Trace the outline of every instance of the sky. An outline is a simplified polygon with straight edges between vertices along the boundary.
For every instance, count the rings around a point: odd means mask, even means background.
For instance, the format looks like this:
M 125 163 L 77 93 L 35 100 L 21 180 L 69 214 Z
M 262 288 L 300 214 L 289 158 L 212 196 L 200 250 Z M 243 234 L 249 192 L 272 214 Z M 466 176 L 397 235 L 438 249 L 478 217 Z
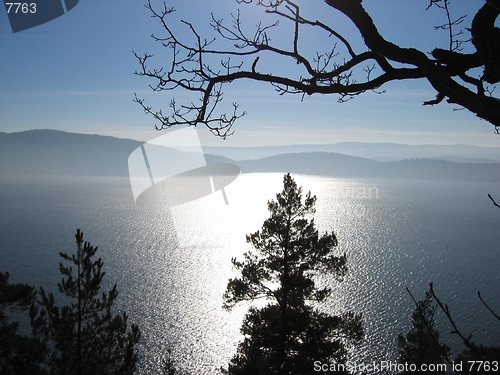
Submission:
M 168 104 L 174 96 L 179 103 L 186 95 L 182 92 L 153 93 L 147 86 L 155 82 L 133 74 L 140 66 L 133 54 L 155 53 L 154 66 L 168 65 L 168 51 L 149 37 L 153 33 L 159 36 L 165 35 L 161 26 L 144 6 L 145 0 L 81 0 L 74 8 L 62 16 L 35 28 L 13 33 L 5 11 L 0 8 L 0 132 L 15 132 L 33 129 L 53 129 L 82 133 L 100 134 L 146 141 L 162 135 L 154 129 L 155 120 L 133 101 L 135 93 L 156 109 L 168 110 Z M 332 143 L 348 141 L 365 142 L 388 142 L 412 144 L 472 144 L 482 146 L 500 146 L 500 138 L 493 134 L 493 126 L 465 110 L 457 110 L 446 102 L 436 106 L 422 106 L 423 102 L 436 96 L 431 86 L 423 80 L 389 83 L 384 94 L 366 93 L 346 103 L 337 103 L 337 97 L 316 95 L 301 100 L 300 96 L 279 96 L 271 85 L 247 81 L 233 83 L 225 87 L 224 96 L 227 103 L 237 102 L 247 114 L 234 125 L 235 134 L 223 141 L 202 129 L 201 136 L 203 145 L 218 146 L 251 146 Z M 424 10 L 430 1 L 364 0 L 364 4 L 385 38 L 406 47 L 415 47 L 429 53 L 434 47 L 447 48 L 447 32 L 435 30 L 434 26 L 445 22 L 445 14 L 437 10 Z M 177 10 L 170 18 L 172 27 L 183 37 L 190 37 L 179 20 L 184 19 L 193 23 L 200 34 L 210 37 L 215 34 L 208 24 L 211 12 L 230 23 L 231 13 L 240 8 L 247 29 L 251 30 L 259 20 L 268 21 L 261 8 L 254 5 L 237 4 L 236 0 L 184 0 L 166 2 Z M 322 0 L 300 0 L 302 14 L 313 19 L 319 19 L 341 30 L 359 52 L 363 50 L 362 39 L 347 19 L 327 6 Z M 452 2 L 452 16 L 469 15 L 463 26 L 470 26 L 471 17 L 484 0 Z M 304 32 L 301 36 L 301 46 L 306 52 L 325 51 L 329 41 L 317 35 Z M 280 28 L 272 31 L 275 42 L 290 45 L 289 25 L 282 21 Z M 294 64 L 271 61 L 269 66 L 277 66 L 282 75 L 295 70 Z M 162 2 L 152 0 L 154 7 L 161 7 Z

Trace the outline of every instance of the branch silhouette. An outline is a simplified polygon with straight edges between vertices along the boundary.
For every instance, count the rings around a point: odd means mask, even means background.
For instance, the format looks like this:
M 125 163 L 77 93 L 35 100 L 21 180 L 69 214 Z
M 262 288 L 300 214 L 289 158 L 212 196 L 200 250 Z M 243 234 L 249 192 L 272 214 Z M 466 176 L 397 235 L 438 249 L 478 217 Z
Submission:
M 245 114 L 236 103 L 232 103 L 232 111 L 220 114 L 215 112 L 223 100 L 223 86 L 239 80 L 250 80 L 270 83 L 280 95 L 289 94 L 309 95 L 318 94 L 336 94 L 338 102 L 344 102 L 368 91 L 383 93 L 382 86 L 391 81 L 426 79 L 436 91 L 436 98 L 424 102 L 423 105 L 436 105 L 444 101 L 464 108 L 494 125 L 496 133 L 500 133 L 500 102 L 488 85 L 500 82 L 500 29 L 494 26 L 500 7 L 500 0 L 488 0 L 476 13 L 469 28 L 471 44 L 475 53 L 462 53 L 462 46 L 468 40 L 457 40 L 464 30 L 457 31 L 466 17 L 451 18 L 448 0 L 431 0 L 428 9 L 434 4 L 445 11 L 447 22 L 435 28 L 449 31 L 449 50 L 434 48 L 431 56 L 415 48 L 403 48 L 383 38 L 360 0 L 325 0 L 326 5 L 348 17 L 361 34 L 366 50 L 357 53 L 349 40 L 326 22 L 304 18 L 298 5 L 292 0 L 239 0 L 240 5 L 254 3 L 268 14 L 276 17 L 276 21 L 267 24 L 259 23 L 252 35 L 245 32 L 240 11 L 233 15 L 230 26 L 212 15 L 211 25 L 217 37 L 231 43 L 232 47 L 225 49 L 215 48 L 215 38 L 202 38 L 192 23 L 182 20 L 187 32 L 170 28 L 168 19 L 175 10 L 164 5 L 161 10 L 156 10 L 149 0 L 146 6 L 161 25 L 166 33 L 163 37 L 151 36 L 170 51 L 170 64 L 160 68 L 149 68 L 152 54 L 135 55 L 140 65 L 137 75 L 151 78 L 156 83 L 150 86 L 153 91 L 185 90 L 198 97 L 196 101 L 179 105 L 173 99 L 170 103 L 170 114 L 166 115 L 160 110 L 154 110 L 136 95 L 135 100 L 160 123 L 157 130 L 176 125 L 192 125 L 203 124 L 216 135 L 225 138 L 231 134 L 234 123 Z M 301 48 L 301 37 L 304 27 L 336 39 L 325 51 L 310 58 Z M 288 47 L 274 45 L 271 36 L 272 32 L 279 32 L 280 20 L 293 25 Z M 294 63 L 296 73 L 283 74 L 283 69 L 273 67 L 268 64 L 270 56 Z M 189 34 L 193 43 L 184 42 Z

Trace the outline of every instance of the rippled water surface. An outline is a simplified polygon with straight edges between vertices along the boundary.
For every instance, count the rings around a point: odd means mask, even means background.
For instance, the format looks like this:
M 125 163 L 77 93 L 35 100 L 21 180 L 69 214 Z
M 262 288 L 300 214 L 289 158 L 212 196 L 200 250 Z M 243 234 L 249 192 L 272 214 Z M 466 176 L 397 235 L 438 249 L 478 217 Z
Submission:
M 229 278 L 234 276 L 230 261 L 250 249 L 244 235 L 258 230 L 268 215 L 266 202 L 282 189 L 282 174 L 251 174 L 242 175 L 225 189 L 230 205 L 225 205 L 221 192 L 169 210 L 160 189 L 148 193 L 135 204 L 128 179 L 71 179 L 43 180 L 13 179 L 0 181 L 0 270 L 10 271 L 12 282 L 28 282 L 55 291 L 60 277 L 58 269 L 60 251 L 71 252 L 75 250 L 74 235 L 76 228 L 84 230 L 84 238 L 99 247 L 106 271 L 105 283 L 118 283 L 120 293 L 117 309 L 127 311 L 130 321 L 139 325 L 142 333 L 140 374 L 156 373 L 166 348 L 171 347 L 180 367 L 194 374 L 216 373 L 231 358 L 240 339 L 239 328 L 247 306 L 240 306 L 230 312 L 222 311 L 222 296 Z M 322 280 L 333 285 L 334 293 L 325 309 L 335 313 L 350 310 L 362 313 L 366 336 L 362 344 L 350 352 L 356 361 L 393 360 L 397 359 L 396 336 L 409 329 L 413 303 L 405 289 L 409 288 L 417 299 L 422 299 L 430 281 L 434 282 L 436 292 L 449 306 L 459 325 L 479 342 L 499 344 L 500 326 L 476 298 L 478 289 L 493 308 L 500 312 L 500 230 L 500 210 L 492 206 L 486 194 L 500 195 L 500 186 L 493 184 L 388 180 L 350 180 L 309 176 L 294 176 L 299 185 L 318 196 L 316 222 L 321 231 L 335 231 L 339 239 L 338 252 L 348 254 L 350 271 L 344 281 L 339 284 L 325 275 Z M 442 317 L 437 316 L 442 337 L 457 350 L 457 341 L 447 334 L 451 329 Z

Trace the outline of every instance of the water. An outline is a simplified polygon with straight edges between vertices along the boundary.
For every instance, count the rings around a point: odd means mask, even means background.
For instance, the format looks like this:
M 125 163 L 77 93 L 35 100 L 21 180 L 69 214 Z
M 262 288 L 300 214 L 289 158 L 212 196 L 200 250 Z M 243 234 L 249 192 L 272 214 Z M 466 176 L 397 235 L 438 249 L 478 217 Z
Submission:
M 258 230 L 268 215 L 266 202 L 282 189 L 282 174 L 244 174 L 225 189 L 230 205 L 226 206 L 220 193 L 169 210 L 160 191 L 154 191 L 135 205 L 128 179 L 61 178 L 56 180 L 8 179 L 0 180 L 0 270 L 11 272 L 11 282 L 28 282 L 56 292 L 61 277 L 58 270 L 59 252 L 73 252 L 76 227 L 84 230 L 84 239 L 99 247 L 106 269 L 105 284 L 117 283 L 120 294 L 116 311 L 127 311 L 131 323 L 139 324 L 142 335 L 139 349 L 141 356 L 139 374 L 157 373 L 167 347 L 171 347 L 179 367 L 193 374 L 215 374 L 232 356 L 240 339 L 239 326 L 248 306 L 239 306 L 230 312 L 222 311 L 222 296 L 229 278 L 234 276 L 230 261 L 231 257 L 241 257 L 249 248 L 244 235 Z M 397 360 L 396 337 L 408 330 L 414 305 L 405 289 L 409 288 L 417 299 L 422 299 L 430 281 L 434 282 L 436 292 L 448 305 L 459 327 L 478 342 L 498 345 L 500 326 L 477 298 L 477 289 L 496 312 L 500 311 L 500 245 L 500 210 L 494 207 L 487 197 L 488 193 L 500 197 L 499 184 L 406 181 L 400 180 L 352 180 L 307 176 L 295 176 L 297 183 L 318 196 L 316 221 L 321 231 L 335 231 L 339 239 L 338 252 L 348 254 L 349 272 L 342 284 L 323 276 L 322 281 L 333 285 L 334 294 L 325 308 L 334 313 L 350 310 L 362 313 L 366 337 L 360 346 L 351 349 L 352 361 Z M 462 349 L 455 337 L 448 334 L 450 326 L 442 316 L 437 316 L 441 337 L 457 351 Z

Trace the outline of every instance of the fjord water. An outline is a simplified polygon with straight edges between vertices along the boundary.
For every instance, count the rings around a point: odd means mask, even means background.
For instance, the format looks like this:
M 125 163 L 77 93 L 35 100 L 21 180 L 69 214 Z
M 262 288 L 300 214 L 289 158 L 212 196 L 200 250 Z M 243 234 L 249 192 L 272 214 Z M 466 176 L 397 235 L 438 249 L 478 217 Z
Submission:
M 82 229 L 86 240 L 99 247 L 98 255 L 103 259 L 106 271 L 105 284 L 117 283 L 120 294 L 116 310 L 128 312 L 131 323 L 139 324 L 142 334 L 139 351 L 141 356 L 139 374 L 158 373 L 166 348 L 170 347 L 179 366 L 193 374 L 216 373 L 232 356 L 240 339 L 239 327 L 247 306 L 240 306 L 229 312 L 222 310 L 222 296 L 229 278 L 235 276 L 230 261 L 232 257 L 241 257 L 249 248 L 244 235 L 258 230 L 268 215 L 266 202 L 282 189 L 282 174 L 244 174 L 226 188 L 228 207 L 220 193 L 168 209 L 161 189 L 153 189 L 135 203 L 128 179 L 59 178 L 55 179 L 5 178 L 1 180 L 0 221 L 0 271 L 10 271 L 12 282 L 27 282 L 55 292 L 61 277 L 58 270 L 59 252 L 74 252 L 76 227 Z M 295 179 L 305 192 L 311 190 L 318 198 L 315 220 L 321 232 L 334 230 L 339 240 L 338 253 L 347 253 L 349 262 L 349 273 L 341 284 L 326 275 L 318 281 L 333 285 L 333 294 L 325 309 L 335 313 L 351 310 L 362 314 L 366 337 L 360 346 L 351 349 L 351 359 L 357 363 L 397 359 L 396 334 L 408 331 L 414 304 L 404 288 L 409 288 L 417 299 L 422 299 L 430 281 L 434 282 L 436 292 L 448 305 L 460 328 L 478 342 L 498 345 L 500 326 L 477 298 L 477 289 L 495 310 L 500 312 L 500 230 L 500 210 L 494 207 L 487 197 L 488 192 L 500 198 L 499 184 L 403 180 L 336 179 L 314 176 L 296 175 Z M 460 348 L 446 320 L 439 314 L 437 318 L 442 338 L 456 350 Z

